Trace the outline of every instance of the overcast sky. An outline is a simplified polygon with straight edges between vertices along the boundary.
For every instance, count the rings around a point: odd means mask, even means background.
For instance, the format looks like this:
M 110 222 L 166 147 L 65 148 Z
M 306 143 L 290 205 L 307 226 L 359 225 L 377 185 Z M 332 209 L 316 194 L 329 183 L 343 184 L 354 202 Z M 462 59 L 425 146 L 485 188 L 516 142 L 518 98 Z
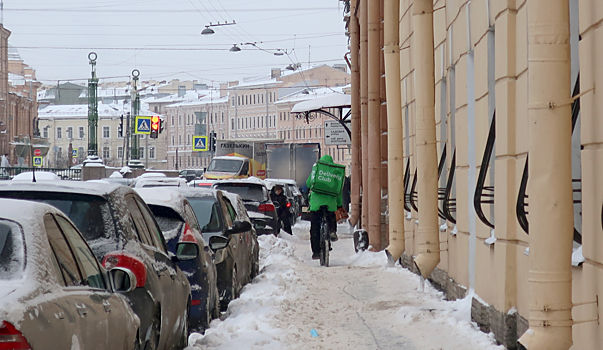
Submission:
M 4 0 L 3 25 L 12 32 L 8 42 L 17 49 L 22 59 L 37 72 L 37 79 L 44 83 L 54 83 L 58 80 L 69 80 L 83 84 L 90 75 L 90 68 L 87 56 L 90 51 L 97 52 L 97 73 L 101 81 L 114 77 L 125 81 L 134 68 L 140 70 L 142 80 L 154 79 L 165 80 L 173 79 L 223 82 L 249 76 L 268 74 L 272 67 L 284 68 L 290 63 L 301 62 L 305 68 L 309 63 L 344 63 L 343 56 L 347 50 L 347 39 L 344 34 L 341 3 L 336 0 L 96 0 Z M 228 51 L 233 45 L 257 41 L 257 46 L 268 51 L 279 49 L 293 53 L 279 57 L 248 45 L 241 45 L 242 52 L 234 53 Z M 236 21 L 236 25 L 213 28 L 217 34 L 203 37 L 200 33 L 208 23 Z

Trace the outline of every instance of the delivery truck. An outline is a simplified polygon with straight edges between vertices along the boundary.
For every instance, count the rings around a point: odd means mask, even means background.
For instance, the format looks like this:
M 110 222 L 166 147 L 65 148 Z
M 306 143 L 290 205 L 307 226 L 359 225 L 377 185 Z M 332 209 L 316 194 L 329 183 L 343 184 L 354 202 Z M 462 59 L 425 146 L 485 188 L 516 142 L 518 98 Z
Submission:
M 267 143 L 282 143 L 284 140 L 272 139 L 237 139 L 235 140 L 216 140 L 216 146 L 215 155 L 204 173 L 204 178 L 210 180 L 235 179 L 246 178 L 252 176 L 262 179 L 266 179 L 266 147 Z
M 299 187 L 302 188 L 306 186 L 306 180 L 310 174 L 313 166 L 321 156 L 320 143 L 271 143 L 266 145 L 266 178 L 279 179 L 290 179 L 295 180 Z

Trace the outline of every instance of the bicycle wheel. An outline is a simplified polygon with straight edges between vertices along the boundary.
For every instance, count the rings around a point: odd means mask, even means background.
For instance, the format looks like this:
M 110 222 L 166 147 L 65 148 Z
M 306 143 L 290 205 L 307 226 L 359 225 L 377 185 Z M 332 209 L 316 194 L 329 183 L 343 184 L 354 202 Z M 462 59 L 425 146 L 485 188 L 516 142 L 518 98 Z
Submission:
M 330 237 L 329 230 L 326 218 L 323 211 L 323 215 L 321 219 L 320 234 L 320 265 L 323 266 L 328 267 L 329 265 Z

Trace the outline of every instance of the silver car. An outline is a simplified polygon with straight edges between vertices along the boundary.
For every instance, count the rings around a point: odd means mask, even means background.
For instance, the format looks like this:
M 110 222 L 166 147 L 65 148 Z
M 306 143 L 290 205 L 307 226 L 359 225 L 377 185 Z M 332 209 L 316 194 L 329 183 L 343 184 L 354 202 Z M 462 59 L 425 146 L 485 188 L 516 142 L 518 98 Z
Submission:
M 136 287 L 136 278 L 130 270 L 123 268 L 116 268 L 108 272 L 101 266 L 73 223 L 57 209 L 46 204 L 10 199 L 0 199 L 0 342 L 1 348 L 12 349 L 135 349 L 138 345 L 139 319 L 131 308 L 128 301 L 120 292 L 128 292 Z

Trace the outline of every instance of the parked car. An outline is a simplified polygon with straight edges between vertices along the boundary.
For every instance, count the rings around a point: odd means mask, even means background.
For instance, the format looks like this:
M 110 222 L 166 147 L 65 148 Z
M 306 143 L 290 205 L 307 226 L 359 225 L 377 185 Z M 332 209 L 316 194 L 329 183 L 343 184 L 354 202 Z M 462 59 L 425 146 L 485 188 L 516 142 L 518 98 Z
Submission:
M 187 275 L 191 288 L 192 297 L 189 318 L 189 330 L 201 332 L 208 328 L 212 319 L 219 317 L 220 313 L 219 293 L 217 286 L 217 272 L 213 260 L 214 255 L 201 233 L 201 229 L 193 209 L 184 195 L 170 188 L 142 188 L 136 190 L 152 211 L 162 231 L 170 252 L 176 254 L 178 242 L 186 241 L 196 243 L 199 247 L 200 254 L 195 260 L 181 261 L 177 263 L 181 270 Z
M 215 181 L 215 180 L 200 179 L 196 179 L 189 182 L 188 185 L 190 187 L 197 188 L 195 187 L 207 188 L 211 188 L 211 187 Z
M 302 209 L 304 205 L 304 201 L 302 192 L 301 191 L 297 185 L 296 181 L 291 179 L 279 179 L 279 180 L 284 182 L 291 191 L 296 199 L 297 205 L 297 211 L 298 217 L 301 217 L 303 211 Z
M 134 186 L 136 188 L 143 188 L 164 187 L 186 187 L 187 183 L 185 179 L 181 178 L 170 177 L 166 177 L 160 178 L 150 177 L 152 178 L 138 178 Z
M 7 349 L 120 349 L 129 350 L 138 348 L 140 322 L 123 293 L 129 292 L 136 288 L 137 280 L 133 271 L 122 267 L 115 267 L 107 272 L 100 264 L 78 230 L 70 220 L 56 208 L 46 204 L 10 199 L 0 199 L 0 290 L 0 349 Z
M 206 189 L 194 189 L 189 187 L 179 189 L 189 201 L 201 226 L 204 239 L 210 243 L 215 252 L 214 262 L 216 266 L 218 275 L 218 288 L 220 295 L 221 309 L 225 311 L 230 301 L 238 297 L 243 286 L 251 280 L 253 266 L 250 261 L 252 237 L 250 238 L 252 228 L 250 222 L 237 220 L 237 213 L 230 201 L 221 191 Z M 223 245 L 224 249 L 217 250 Z
M 140 319 L 140 335 L 143 349 L 179 349 L 187 345 L 188 331 L 187 322 L 191 299 L 190 286 L 186 277 L 175 263 L 178 259 L 195 259 L 198 253 L 197 245 L 187 242 L 179 243 L 178 256 L 173 258 L 169 256 L 165 241 L 152 213 L 137 193 L 132 188 L 106 183 L 96 183 L 69 181 L 27 182 L 15 182 L 0 184 L 0 197 L 33 200 L 53 205 L 66 214 L 81 232 L 96 257 L 101 261 L 105 268 L 123 267 L 132 271 L 136 277 L 137 284 L 135 289 L 125 294 L 129 298 L 132 308 Z
M 280 229 L 276 212 L 274 205 L 270 199 L 267 188 L 263 181 L 254 177 L 237 180 L 221 180 L 213 184 L 212 188 L 238 194 L 242 199 L 248 212 L 261 213 L 264 217 L 268 217 L 267 224 L 263 229 L 256 226 L 257 235 L 266 234 L 271 234 L 278 235 Z
M 249 249 L 250 251 L 249 257 L 251 266 L 250 279 L 251 280 L 256 277 L 259 273 L 259 243 L 257 239 L 257 235 L 254 223 L 248 215 L 248 213 L 243 201 L 239 195 L 228 192 L 223 192 L 224 195 L 227 196 L 236 211 L 236 221 L 242 221 L 249 222 L 252 228 L 245 237 L 246 241 L 248 238 L 250 245 Z
M 180 178 L 184 178 L 188 182 L 192 181 L 193 180 L 198 179 L 202 177 L 204 173 L 204 169 L 185 169 L 180 171 L 179 176 Z

